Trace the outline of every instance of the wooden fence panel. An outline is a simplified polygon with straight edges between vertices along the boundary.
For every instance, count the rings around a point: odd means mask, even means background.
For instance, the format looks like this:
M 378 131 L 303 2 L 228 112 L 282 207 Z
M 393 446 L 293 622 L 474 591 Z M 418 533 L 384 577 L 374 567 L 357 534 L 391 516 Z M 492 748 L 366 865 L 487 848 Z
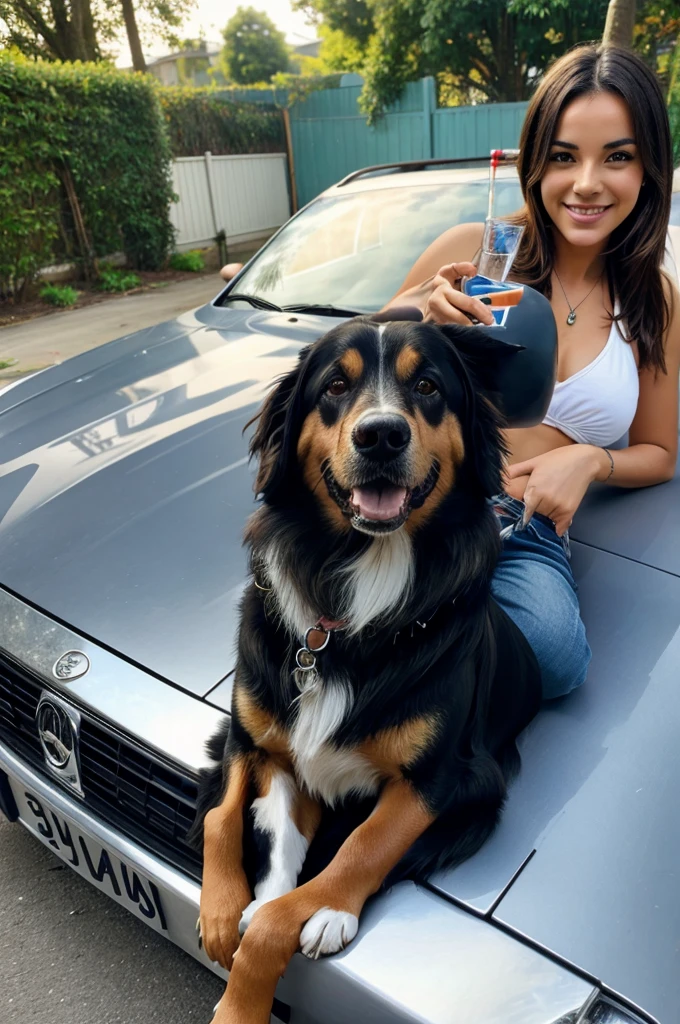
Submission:
M 226 232 L 228 242 L 237 242 L 273 231 L 288 219 L 290 212 L 285 154 L 257 154 L 218 156 L 206 154 L 202 157 L 177 158 L 173 163 L 173 186 L 180 199 L 171 206 L 170 215 L 177 232 L 176 243 L 180 249 L 192 245 L 209 244 L 220 229 Z

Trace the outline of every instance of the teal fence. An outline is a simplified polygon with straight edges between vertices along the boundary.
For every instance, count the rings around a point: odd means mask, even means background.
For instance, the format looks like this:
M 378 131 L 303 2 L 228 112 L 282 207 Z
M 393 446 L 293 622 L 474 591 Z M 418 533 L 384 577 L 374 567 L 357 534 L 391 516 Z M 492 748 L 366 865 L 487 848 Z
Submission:
M 302 206 L 339 179 L 359 168 L 376 164 L 444 157 L 455 158 L 487 156 L 492 148 L 513 148 L 517 146 L 526 107 L 525 102 L 446 108 L 437 108 L 435 81 L 429 77 L 406 85 L 401 97 L 374 126 L 369 127 L 357 106 L 362 84 L 350 84 L 314 92 L 290 108 L 291 131 L 294 155 L 298 205 Z M 244 89 L 219 93 L 226 99 L 270 103 L 283 107 L 287 100 L 287 91 Z M 349 84 L 362 81 L 355 75 L 346 75 Z
M 362 86 L 352 85 L 312 93 L 305 101 L 293 105 L 290 112 L 298 201 L 300 207 L 345 175 L 361 167 L 384 163 L 442 157 L 457 158 L 487 156 L 492 148 L 513 148 L 517 145 L 527 103 L 492 104 L 466 107 L 437 108 L 434 79 L 426 78 L 407 85 L 399 101 L 391 107 L 375 126 L 369 127 L 357 104 Z
M 224 100 L 234 102 L 263 103 L 283 106 L 287 103 L 288 91 L 274 88 L 258 89 L 244 87 L 240 89 L 216 89 L 213 95 Z

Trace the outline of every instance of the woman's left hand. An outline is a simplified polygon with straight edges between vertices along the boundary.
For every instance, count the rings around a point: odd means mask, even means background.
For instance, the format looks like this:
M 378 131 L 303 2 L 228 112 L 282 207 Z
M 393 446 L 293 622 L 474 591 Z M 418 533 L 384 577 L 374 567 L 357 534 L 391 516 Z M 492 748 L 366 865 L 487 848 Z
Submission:
M 599 478 L 604 479 L 608 476 L 610 463 L 604 450 L 595 446 L 576 443 L 568 446 L 559 448 L 525 461 L 507 467 L 505 471 L 507 493 L 525 502 L 524 523 L 528 522 L 534 512 L 538 512 L 553 520 L 558 536 L 562 536 L 568 529 L 590 483 Z

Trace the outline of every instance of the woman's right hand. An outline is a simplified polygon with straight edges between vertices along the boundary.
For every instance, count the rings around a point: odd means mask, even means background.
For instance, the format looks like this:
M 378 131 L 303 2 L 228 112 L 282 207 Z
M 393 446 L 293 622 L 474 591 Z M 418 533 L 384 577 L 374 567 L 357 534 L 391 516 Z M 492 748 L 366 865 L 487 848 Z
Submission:
M 477 298 L 465 294 L 459 286 L 463 277 L 472 277 L 476 275 L 477 269 L 474 264 L 467 262 L 459 262 L 442 266 L 431 282 L 432 289 L 423 309 L 424 320 L 439 324 L 456 323 L 470 326 L 472 317 L 485 325 L 491 325 L 495 322 L 491 310 Z

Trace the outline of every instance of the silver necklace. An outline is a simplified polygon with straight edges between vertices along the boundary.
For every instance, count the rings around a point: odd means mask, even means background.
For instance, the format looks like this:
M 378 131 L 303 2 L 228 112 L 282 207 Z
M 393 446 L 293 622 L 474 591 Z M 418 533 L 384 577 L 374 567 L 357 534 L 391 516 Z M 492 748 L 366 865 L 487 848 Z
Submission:
M 601 282 L 603 274 L 601 275 L 587 294 L 575 307 L 572 307 L 563 285 L 555 268 L 553 268 L 556 277 L 561 288 L 570 311 L 566 319 L 566 323 L 570 326 L 573 325 L 576 320 L 576 311 L 590 295 Z

